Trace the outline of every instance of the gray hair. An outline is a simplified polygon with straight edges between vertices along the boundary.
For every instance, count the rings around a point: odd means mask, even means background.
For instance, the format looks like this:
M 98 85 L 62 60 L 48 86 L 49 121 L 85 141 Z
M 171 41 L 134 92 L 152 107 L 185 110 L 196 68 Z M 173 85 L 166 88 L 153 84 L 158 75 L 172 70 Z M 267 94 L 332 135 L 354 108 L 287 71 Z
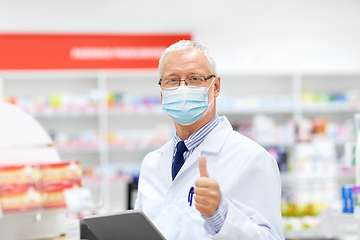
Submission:
M 162 77 L 163 69 L 162 70 L 164 60 L 169 53 L 174 52 L 179 52 L 195 48 L 202 52 L 205 56 L 208 61 L 208 67 L 211 74 L 217 75 L 216 72 L 216 65 L 211 53 L 207 48 L 203 46 L 196 42 L 188 40 L 182 40 L 178 42 L 174 44 L 173 44 L 166 49 L 165 50 L 161 57 L 159 61 L 159 75 L 160 79 Z

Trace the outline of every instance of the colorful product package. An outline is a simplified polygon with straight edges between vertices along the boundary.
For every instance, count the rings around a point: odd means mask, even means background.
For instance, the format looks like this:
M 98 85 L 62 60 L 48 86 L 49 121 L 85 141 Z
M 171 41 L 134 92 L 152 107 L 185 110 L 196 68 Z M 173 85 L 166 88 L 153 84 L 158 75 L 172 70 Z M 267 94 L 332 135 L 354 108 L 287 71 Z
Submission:
M 353 189 L 352 185 L 346 185 L 342 186 L 342 191 L 343 209 L 343 213 L 353 213 L 354 209 L 353 202 Z
M 81 187 L 82 168 L 78 161 L 71 161 L 69 162 L 63 162 L 34 165 L 16 165 L 0 166 L 0 208 L 4 213 L 11 212 L 17 212 L 27 210 L 32 210 L 44 208 L 65 208 L 66 204 L 64 196 L 64 190 L 74 188 Z
M 0 184 L 17 184 L 34 183 L 38 181 L 40 179 L 41 175 L 39 170 L 36 166 L 32 165 L 8 165 L 6 166 L 0 166 Z
M 41 182 L 59 179 L 59 180 L 68 179 L 81 179 L 82 173 L 82 169 L 80 164 L 76 161 L 72 161 L 70 162 L 65 162 L 46 164 L 42 164 L 40 165 L 41 175 Z
M 80 164 L 76 161 L 72 161 L 68 162 L 64 162 L 47 164 L 40 164 L 41 175 L 40 186 L 42 207 L 46 209 L 51 208 L 62 208 L 66 207 L 66 204 L 64 196 L 64 190 L 73 188 L 82 187 L 81 183 L 82 169 Z
M 355 217 L 360 218 L 360 186 L 356 185 L 355 187 L 354 185 L 352 191 L 353 199 L 354 215 Z
M 35 184 L 23 184 L 16 183 L 12 184 L 0 184 L 0 202 L 3 213 L 10 212 L 18 212 L 28 210 L 33 210 L 41 208 L 41 198 L 39 190 Z
M 66 207 L 66 203 L 64 195 L 64 191 L 67 189 L 78 188 L 82 186 L 80 180 L 74 180 L 64 179 L 60 180 L 58 179 L 56 180 L 52 180 L 44 181 L 42 182 L 40 192 L 41 190 L 41 204 L 44 209 L 55 208 L 64 208 Z

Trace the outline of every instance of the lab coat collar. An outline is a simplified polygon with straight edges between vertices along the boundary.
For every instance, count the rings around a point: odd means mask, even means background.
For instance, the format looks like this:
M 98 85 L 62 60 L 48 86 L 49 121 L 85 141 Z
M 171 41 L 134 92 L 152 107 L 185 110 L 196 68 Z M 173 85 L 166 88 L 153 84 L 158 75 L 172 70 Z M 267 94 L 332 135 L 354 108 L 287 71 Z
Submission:
M 220 117 L 220 118 L 222 122 L 214 129 L 209 134 L 204 140 L 202 144 L 200 145 L 201 147 L 201 152 L 218 153 L 223 145 L 228 136 L 233 129 L 233 127 L 225 116 Z
M 215 154 L 218 153 L 230 133 L 233 129 L 230 123 L 227 118 L 224 116 L 220 118 L 223 120 L 218 126 L 209 133 L 204 140 L 195 150 L 189 157 L 184 164 L 180 170 L 176 178 L 179 178 L 181 174 L 187 170 L 191 166 L 198 161 L 200 155 L 207 152 Z M 163 146 L 156 151 L 156 152 L 161 154 L 159 161 L 159 165 L 161 173 L 168 188 L 172 183 L 171 171 L 172 161 L 175 145 L 174 141 L 172 139 Z
M 156 150 L 156 152 L 162 154 L 169 150 L 169 148 L 172 148 L 174 151 L 175 145 L 174 140 L 172 139 L 170 140 L 161 147 L 160 148 Z

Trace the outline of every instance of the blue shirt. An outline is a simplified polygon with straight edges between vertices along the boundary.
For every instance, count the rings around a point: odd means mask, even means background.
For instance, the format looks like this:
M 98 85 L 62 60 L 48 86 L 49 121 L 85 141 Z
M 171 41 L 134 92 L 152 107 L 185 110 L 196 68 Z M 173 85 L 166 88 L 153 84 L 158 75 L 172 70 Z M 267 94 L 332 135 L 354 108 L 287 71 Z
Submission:
M 188 150 L 184 152 L 183 156 L 185 161 L 198 146 L 203 142 L 205 138 L 218 124 L 222 122 L 217 113 L 215 118 L 190 136 L 184 142 Z M 228 204 L 227 200 L 222 197 L 222 200 L 218 208 L 214 214 L 208 217 L 202 216 L 205 220 L 204 227 L 210 235 L 214 235 L 218 233 L 223 225 L 228 211 Z M 182 141 L 176 134 L 173 139 L 176 145 L 179 141 Z M 176 150 L 175 148 L 174 155 L 175 155 Z

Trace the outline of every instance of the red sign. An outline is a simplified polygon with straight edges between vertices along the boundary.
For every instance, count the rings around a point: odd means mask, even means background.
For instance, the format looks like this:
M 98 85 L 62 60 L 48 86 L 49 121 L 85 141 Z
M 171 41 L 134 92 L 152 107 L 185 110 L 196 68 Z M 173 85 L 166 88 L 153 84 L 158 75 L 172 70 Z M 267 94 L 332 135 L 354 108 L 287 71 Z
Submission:
M 0 34 L 0 70 L 59 69 L 138 69 L 157 68 L 159 59 L 166 48 L 177 41 L 185 39 L 190 40 L 191 34 L 135 34 L 131 35 L 127 34 L 120 35 L 84 34 Z

